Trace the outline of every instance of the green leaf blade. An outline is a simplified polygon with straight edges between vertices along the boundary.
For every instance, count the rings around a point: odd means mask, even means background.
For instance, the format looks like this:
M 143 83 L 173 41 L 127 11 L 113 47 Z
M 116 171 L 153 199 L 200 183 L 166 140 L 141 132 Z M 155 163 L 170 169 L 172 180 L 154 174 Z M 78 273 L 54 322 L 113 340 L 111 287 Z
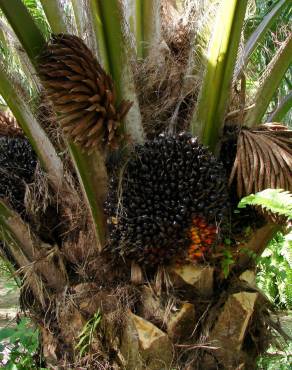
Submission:
M 244 208 L 249 205 L 250 206 L 259 206 L 266 210 L 270 212 L 284 216 L 291 220 L 292 218 L 292 195 L 290 192 L 279 189 L 266 189 L 266 190 L 253 194 L 247 196 L 241 199 L 238 205 L 238 208 Z
M 0 0 L 0 7 L 13 29 L 17 36 L 27 53 L 33 64 L 36 64 L 37 58 L 45 44 L 45 39 L 33 20 L 33 19 L 25 5 L 19 0 Z M 25 26 L 25 33 L 24 31 Z
M 265 71 L 259 88 L 254 99 L 256 103 L 253 109 L 249 110 L 246 116 L 245 125 L 249 127 L 253 127 L 260 124 L 275 93 L 280 85 L 281 81 L 292 62 L 292 32 L 285 41 L 280 47 L 277 51 L 275 55 L 267 67 Z
M 269 13 L 265 16 L 259 25 L 256 29 L 252 34 L 246 43 L 243 53 L 243 57 L 239 59 L 238 65 L 236 69 L 235 78 L 237 78 L 243 69 L 248 63 L 250 56 L 256 48 L 264 38 L 266 34 L 274 23 L 275 23 L 279 15 L 284 9 L 289 4 L 290 0 L 281 0 L 277 3 L 276 3 Z
M 211 150 L 215 151 L 220 133 L 223 128 L 225 111 L 229 100 L 230 90 L 238 49 L 247 3 L 246 1 L 231 0 L 223 0 L 220 4 L 216 20 L 215 26 L 212 32 L 207 55 L 206 60 L 207 65 L 201 88 L 197 105 L 191 121 L 191 132 L 202 140 L 203 144 L 209 146 Z

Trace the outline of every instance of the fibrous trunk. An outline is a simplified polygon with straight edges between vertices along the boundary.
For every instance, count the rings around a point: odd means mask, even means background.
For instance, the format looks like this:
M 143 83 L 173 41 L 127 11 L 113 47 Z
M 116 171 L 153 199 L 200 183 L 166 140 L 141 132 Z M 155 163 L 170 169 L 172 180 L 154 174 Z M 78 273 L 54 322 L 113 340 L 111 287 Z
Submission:
M 111 213 L 109 219 L 113 229 L 123 227 L 123 245 L 110 242 L 101 253 L 95 248 L 93 227 L 82 204 L 67 204 L 65 208 L 56 209 L 53 195 L 48 187 L 47 194 L 26 196 L 26 213 L 29 205 L 36 207 L 35 200 L 38 199 L 38 214 L 43 223 L 39 225 L 28 225 L 12 212 L 0 214 L 0 221 L 6 228 L 4 248 L 7 257 L 14 265 L 24 282 L 21 295 L 22 308 L 29 311 L 41 332 L 44 367 L 71 369 L 82 368 L 142 370 L 177 369 L 221 369 L 254 368 L 256 356 L 265 349 L 268 337 L 268 305 L 256 288 L 253 261 L 242 251 L 253 246 L 255 252 L 262 250 L 274 231 L 274 227 L 269 225 L 263 227 L 239 242 L 238 232 L 232 236 L 232 248 L 230 252 L 233 258 L 228 264 L 229 273 L 228 278 L 225 270 L 227 246 L 222 239 L 229 221 L 222 210 L 228 211 L 227 194 L 224 189 L 224 180 L 220 174 L 221 167 L 205 148 L 201 147 L 189 136 L 182 135 L 178 138 L 160 138 L 137 148 L 127 160 L 122 176 L 128 180 L 128 184 L 122 182 L 113 170 L 113 183 L 123 183 L 122 191 L 112 185 L 109 195 Z M 173 179 L 174 186 L 187 185 L 181 188 L 178 198 L 175 191 L 167 192 L 167 177 L 158 198 L 154 198 L 142 208 L 144 196 L 148 197 L 146 188 L 155 184 L 143 184 L 143 176 L 157 169 L 171 176 L 176 174 L 176 161 L 184 168 L 184 160 L 189 164 L 189 171 Z M 53 233 L 44 233 L 47 239 L 45 244 L 36 234 L 49 222 L 50 216 L 58 218 L 61 224 L 52 225 Z M 113 211 L 118 204 L 123 206 L 120 214 L 116 218 Z M 177 213 L 166 210 L 175 201 Z M 158 228 L 157 233 L 147 230 L 155 224 Z M 164 212 L 161 217 L 157 217 L 155 204 L 159 205 L 158 212 Z M 172 152 L 173 157 L 170 165 L 168 151 Z M 196 187 L 200 181 L 203 185 L 201 190 Z M 13 204 L 13 195 L 6 200 Z M 26 242 L 18 249 L 21 239 Z M 192 197 L 195 202 L 189 202 L 187 197 Z M 139 238 L 139 243 L 132 243 L 135 238 Z M 216 195 L 216 199 L 210 202 L 210 197 Z M 156 249 L 151 248 L 151 244 L 156 243 Z M 116 197 L 112 193 L 115 189 L 118 193 Z M 220 207 L 220 202 L 225 202 L 224 207 Z M 136 209 L 132 202 L 140 206 Z M 131 181 L 138 182 L 129 186 Z
M 114 275 L 109 265 L 99 272 L 107 278 L 96 282 L 73 284 L 66 291 L 51 295 L 51 306 L 44 316 L 40 315 L 38 319 L 42 329 L 43 352 L 47 364 L 61 368 L 140 369 L 221 369 L 254 368 L 257 355 L 265 349 L 268 342 L 267 333 L 268 308 L 264 299 L 255 287 L 255 274 L 253 270 L 247 270 L 234 276 L 226 282 L 220 281 L 213 267 L 187 264 L 179 266 L 172 266 L 159 272 L 156 281 L 145 281 L 135 286 L 116 265 Z M 84 332 L 87 323 L 94 326 L 92 319 L 98 312 L 101 319 L 91 336 Z

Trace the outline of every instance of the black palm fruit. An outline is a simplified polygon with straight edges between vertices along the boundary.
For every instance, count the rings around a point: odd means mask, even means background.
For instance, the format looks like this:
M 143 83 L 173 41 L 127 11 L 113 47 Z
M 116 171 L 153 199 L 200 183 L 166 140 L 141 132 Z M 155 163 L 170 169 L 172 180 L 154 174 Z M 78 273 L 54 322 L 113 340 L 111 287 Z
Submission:
M 32 180 L 36 165 L 36 157 L 31 146 L 26 138 L 22 137 L 11 137 L 3 135 L 5 136 L 0 136 L 0 198 L 7 199 L 14 209 L 21 213 L 24 209 L 24 201 L 25 187 L 26 183 L 30 183 Z
M 241 127 L 237 125 L 226 125 L 224 128 L 220 154 L 219 157 L 223 164 L 226 171 L 228 178 L 230 174 L 233 166 L 236 155 L 237 149 L 237 141 L 238 137 Z
M 105 207 L 108 216 L 109 230 L 109 247 L 115 254 L 149 265 L 166 263 L 188 247 L 189 243 L 187 232 L 193 218 L 197 215 L 203 216 L 211 223 L 218 225 L 226 223 L 229 213 L 229 202 L 226 181 L 226 176 L 222 164 L 204 147 L 198 144 L 197 139 L 186 134 L 181 134 L 175 137 L 170 137 L 162 135 L 152 141 L 148 141 L 143 145 L 137 145 L 126 163 L 120 176 L 113 176 L 110 182 L 109 192 Z

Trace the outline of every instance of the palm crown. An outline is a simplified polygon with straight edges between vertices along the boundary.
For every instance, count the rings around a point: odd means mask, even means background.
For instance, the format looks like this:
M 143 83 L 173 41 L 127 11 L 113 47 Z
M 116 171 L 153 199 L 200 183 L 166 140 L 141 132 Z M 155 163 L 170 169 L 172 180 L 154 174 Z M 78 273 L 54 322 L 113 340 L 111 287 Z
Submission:
M 208 2 L 149 0 L 140 1 L 94 0 L 42 0 L 38 1 L 0 0 L 2 10 L 0 36 L 1 45 L 0 94 L 15 118 L 4 111 L 0 113 L 0 169 L 4 174 L 0 182 L 0 219 L 3 257 L 14 265 L 23 279 L 22 305 L 31 312 L 42 329 L 47 363 L 97 366 L 99 355 L 104 365 L 131 368 L 169 368 L 172 359 L 185 368 L 202 357 L 205 368 L 211 368 L 217 360 L 225 367 L 252 363 L 263 348 L 245 353 L 243 341 L 253 340 L 257 327 L 247 332 L 247 324 L 259 300 L 258 293 L 248 293 L 238 283 L 238 276 L 253 263 L 243 249 L 259 255 L 283 219 L 252 209 L 233 214 L 240 197 L 269 188 L 291 190 L 291 132 L 285 125 L 273 122 L 282 120 L 291 107 L 291 91 L 284 96 L 291 66 L 292 40 L 285 16 L 282 17 L 281 45 L 270 56 L 252 97 L 246 87 L 255 66 L 253 59 L 280 15 L 291 11 L 289 1 L 281 0 L 272 4 L 258 25 L 249 31 L 247 19 L 249 1 L 225 0 Z M 98 332 L 89 347 L 96 357 L 75 356 L 74 347 L 86 319 L 92 319 L 99 308 L 105 327 Z M 246 338 L 226 338 L 220 331 L 220 325 L 240 325 L 235 317 L 227 324 L 224 310 L 220 311 L 218 302 L 228 310 L 234 304 L 245 312 L 242 327 Z M 212 353 L 194 350 L 187 355 L 181 349 L 202 342 L 206 334 L 210 341 L 231 346 L 231 351 Z M 200 303 L 198 312 L 193 311 L 198 296 L 208 299 L 216 316 L 209 314 L 199 334 L 194 334 L 194 325 L 206 307 Z M 166 312 L 171 300 L 187 323 L 186 334 L 180 331 L 180 317 Z M 275 102 L 275 96 L 282 97 L 271 115 L 266 112 Z M 148 353 L 143 346 L 143 334 L 150 335 Z M 133 329 L 141 337 L 137 343 L 129 340 Z M 115 356 L 111 363 L 105 348 L 115 349 Z M 66 298 L 57 313 L 58 302 L 64 293 Z M 244 309 L 243 295 L 249 302 L 251 309 Z M 127 311 L 127 325 L 118 320 Z M 42 319 L 43 312 L 49 312 L 51 320 Z M 147 276 L 155 294 L 145 284 Z M 54 343 L 54 354 L 48 352 L 49 345 Z M 69 319 L 77 329 L 68 328 Z M 262 318 L 257 325 L 267 327 Z M 154 363 L 157 356 L 164 365 Z M 114 311 L 118 318 L 110 322 Z M 171 341 L 179 346 L 172 350 Z M 253 229 L 247 236 L 247 226 Z

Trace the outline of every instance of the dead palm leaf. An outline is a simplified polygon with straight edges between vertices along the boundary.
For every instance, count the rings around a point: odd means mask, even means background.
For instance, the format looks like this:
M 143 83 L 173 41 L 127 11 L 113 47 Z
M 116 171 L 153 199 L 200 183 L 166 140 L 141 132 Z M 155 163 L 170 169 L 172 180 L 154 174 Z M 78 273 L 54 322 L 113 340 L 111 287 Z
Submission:
M 236 181 L 237 194 L 239 198 L 249 194 L 261 191 L 267 188 L 280 188 L 291 192 L 292 186 L 291 170 L 292 166 L 292 131 L 282 124 L 274 123 L 267 124 L 263 124 L 253 129 L 243 128 L 238 136 L 237 145 L 237 151 L 236 156 L 229 180 L 229 185 Z

